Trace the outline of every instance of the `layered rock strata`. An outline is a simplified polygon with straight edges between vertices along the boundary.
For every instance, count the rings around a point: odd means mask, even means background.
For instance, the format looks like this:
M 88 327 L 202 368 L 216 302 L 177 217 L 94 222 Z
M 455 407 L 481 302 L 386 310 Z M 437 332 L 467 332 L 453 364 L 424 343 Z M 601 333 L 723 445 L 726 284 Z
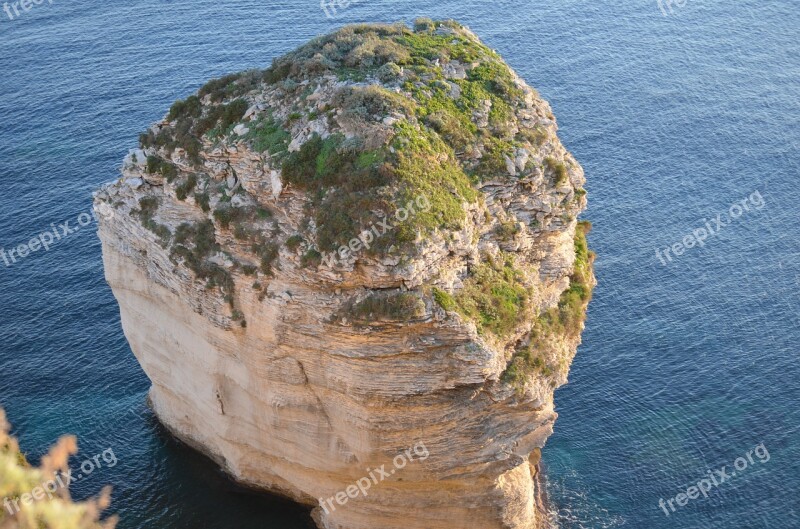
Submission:
M 177 436 L 214 459 L 238 481 L 313 505 L 316 523 L 326 529 L 379 529 L 531 528 L 541 521 L 535 505 L 534 466 L 554 424 L 553 391 L 564 382 L 577 347 L 594 278 L 584 236 L 588 226 L 576 220 L 586 204 L 583 170 L 557 139 L 556 123 L 548 104 L 470 31 L 456 23 L 419 20 L 412 30 L 402 25 L 345 27 L 273 62 L 272 67 L 216 79 L 173 107 L 165 118 L 142 135 L 140 145 L 125 158 L 121 178 L 95 193 L 106 276 L 119 303 L 124 333 L 152 384 L 150 396 L 157 417 Z M 378 468 L 395 471 L 379 479 Z

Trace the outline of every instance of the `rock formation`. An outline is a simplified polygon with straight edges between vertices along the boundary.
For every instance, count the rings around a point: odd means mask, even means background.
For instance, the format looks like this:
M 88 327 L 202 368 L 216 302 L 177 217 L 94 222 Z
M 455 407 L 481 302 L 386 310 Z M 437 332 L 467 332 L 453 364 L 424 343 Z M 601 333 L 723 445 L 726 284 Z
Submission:
M 578 344 L 594 279 L 584 235 L 589 226 L 576 220 L 586 203 L 583 170 L 557 139 L 555 120 L 547 103 L 469 30 L 455 23 L 418 20 L 413 30 L 403 25 L 348 26 L 274 61 L 271 67 L 212 80 L 191 97 L 173 104 L 167 116 L 141 136 L 140 147 L 126 156 L 120 179 L 95 193 L 106 276 L 119 303 L 125 335 L 152 384 L 150 399 L 157 416 L 176 436 L 210 456 L 239 481 L 316 507 L 312 515 L 322 529 L 526 529 L 537 525 L 535 465 L 554 424 L 553 390 L 564 383 Z

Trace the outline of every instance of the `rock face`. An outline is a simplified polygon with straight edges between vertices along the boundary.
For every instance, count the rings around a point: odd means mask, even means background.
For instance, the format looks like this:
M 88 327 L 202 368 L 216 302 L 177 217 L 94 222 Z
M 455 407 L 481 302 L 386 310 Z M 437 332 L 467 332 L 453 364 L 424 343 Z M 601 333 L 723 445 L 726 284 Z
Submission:
M 414 26 L 352 26 L 313 41 L 262 71 L 250 71 L 210 82 L 195 95 L 174 105 L 165 119 L 148 130 L 124 161 L 122 178 L 96 192 L 95 207 L 115 212 L 99 216 L 106 276 L 119 303 L 125 335 L 152 384 L 150 399 L 157 416 L 175 435 L 210 456 L 239 481 L 316 506 L 313 516 L 322 529 L 379 529 L 532 528 L 541 522 L 535 503 L 535 465 L 554 424 L 553 390 L 564 382 L 578 344 L 594 278 L 584 236 L 588 226 L 575 220 L 585 206 L 583 170 L 557 140 L 555 120 L 548 105 L 470 31 L 455 23 L 421 20 Z

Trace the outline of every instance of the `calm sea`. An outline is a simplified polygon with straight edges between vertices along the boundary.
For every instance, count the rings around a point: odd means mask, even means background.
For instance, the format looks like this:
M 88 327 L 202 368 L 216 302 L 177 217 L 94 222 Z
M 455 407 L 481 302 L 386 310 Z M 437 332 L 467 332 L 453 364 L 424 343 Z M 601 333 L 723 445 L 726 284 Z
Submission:
M 800 368 L 798 364 L 800 269 L 798 154 L 800 143 L 800 11 L 796 0 L 684 1 L 633 0 L 624 2 L 544 1 L 358 1 L 329 20 L 315 1 L 114 0 L 73 2 L 48 0 L 11 19 L 0 11 L 0 247 L 12 248 L 65 221 L 74 228 L 90 209 L 92 189 L 115 178 L 119 162 L 144 128 L 211 77 L 269 64 L 273 57 L 346 22 L 410 20 L 419 15 L 457 19 L 473 28 L 552 103 L 564 142 L 586 169 L 597 264 L 598 286 L 570 383 L 556 394 L 559 421 L 544 453 L 553 513 L 563 528 L 794 529 L 800 526 Z M 117 306 L 103 278 L 100 245 L 90 224 L 50 247 L 0 269 L 0 404 L 6 408 L 24 448 L 35 461 L 62 432 L 79 435 L 82 459 L 112 448 L 119 464 L 96 470 L 73 487 L 76 497 L 86 497 L 110 482 L 121 529 L 306 528 L 308 513 L 286 502 L 237 490 L 206 461 L 169 439 L 143 405 L 148 385 L 121 332 Z M 674 497 L 720 469 L 730 476 L 703 496 L 677 503 Z M 701 227 L 715 232 L 702 243 L 661 261 L 656 255 Z M 741 213 L 730 206 L 746 199 L 749 210 Z M 673 501 L 674 512 L 659 508 L 660 499 Z

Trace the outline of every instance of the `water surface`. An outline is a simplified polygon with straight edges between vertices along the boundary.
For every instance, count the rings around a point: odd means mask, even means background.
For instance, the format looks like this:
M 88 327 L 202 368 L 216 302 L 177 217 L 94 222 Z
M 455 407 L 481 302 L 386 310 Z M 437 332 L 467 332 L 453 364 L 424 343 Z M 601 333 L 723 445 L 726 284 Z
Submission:
M 656 0 L 606 3 L 582 1 L 387 1 L 355 3 L 332 21 L 311 1 L 190 1 L 120 0 L 72 2 L 53 1 L 9 21 L 0 11 L 0 183 L 0 246 L 11 248 L 66 220 L 75 227 L 78 216 L 90 210 L 92 189 L 115 178 L 119 162 L 144 128 L 162 116 L 173 100 L 187 96 L 211 77 L 269 64 L 273 57 L 346 22 L 410 20 L 419 15 L 458 19 L 476 31 L 552 104 L 564 143 L 584 166 L 588 178 L 589 210 L 599 283 L 570 383 L 555 394 L 560 417 L 544 454 L 554 515 L 563 528 L 693 529 L 703 527 L 793 529 L 799 526 L 800 380 L 797 358 L 800 237 L 797 231 L 800 92 L 800 13 L 792 0 L 689 1 L 664 17 Z M 282 501 L 237 490 L 206 461 L 168 438 L 143 404 L 148 384 L 122 335 L 117 305 L 103 278 L 100 247 L 92 226 L 86 226 L 53 246 L 7 267 L 0 261 L 0 398 L 25 449 L 35 461 L 61 433 L 77 433 L 84 458 L 112 447 L 120 463 L 96 471 L 73 488 L 79 499 L 95 493 L 107 482 L 114 486 L 113 511 L 121 515 L 120 529 L 252 528 L 301 529 L 309 526 L 307 511 Z M 757 190 L 764 204 L 665 266 L 656 257 L 655 248 L 666 248 Z M 666 516 L 657 503 L 683 492 L 712 470 L 728 466 L 763 441 L 771 460 L 755 463 L 711 492 Z

